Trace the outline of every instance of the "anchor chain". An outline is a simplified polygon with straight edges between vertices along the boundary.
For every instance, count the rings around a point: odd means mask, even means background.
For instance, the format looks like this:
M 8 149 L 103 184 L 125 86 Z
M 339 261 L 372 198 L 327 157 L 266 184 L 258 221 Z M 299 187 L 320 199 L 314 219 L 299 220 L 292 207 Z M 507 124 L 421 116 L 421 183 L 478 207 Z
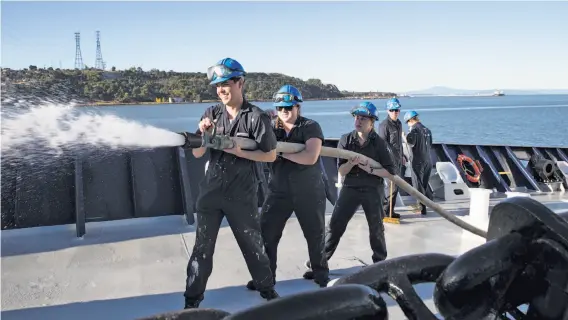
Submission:
M 385 320 L 389 318 L 387 307 L 380 293 L 386 294 L 394 299 L 409 320 L 424 320 L 439 319 L 429 310 L 412 285 L 429 282 L 435 283 L 433 295 L 436 308 L 444 319 L 461 320 L 521 319 L 528 320 L 568 320 L 568 213 L 559 215 L 531 198 L 518 197 L 504 200 L 492 209 L 487 242 L 457 257 L 436 253 L 410 255 L 391 259 L 370 265 L 358 272 L 340 278 L 330 287 L 300 293 L 279 298 L 232 314 L 217 309 L 195 309 L 144 318 L 144 320 L 171 319 L 272 319 L 304 319 L 370 319 Z

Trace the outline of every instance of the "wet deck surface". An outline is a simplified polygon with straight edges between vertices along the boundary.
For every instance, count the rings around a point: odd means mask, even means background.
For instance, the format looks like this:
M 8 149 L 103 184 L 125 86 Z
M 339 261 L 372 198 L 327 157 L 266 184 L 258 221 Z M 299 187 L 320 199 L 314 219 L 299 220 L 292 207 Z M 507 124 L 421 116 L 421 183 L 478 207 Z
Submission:
M 194 227 L 187 225 L 181 216 L 164 217 L 93 223 L 87 224 L 87 233 L 83 239 L 76 238 L 74 226 L 62 226 L 2 231 L 2 319 L 132 319 L 182 308 L 186 266 L 195 238 Z M 456 255 L 485 242 L 482 238 L 468 234 L 431 211 L 427 217 L 416 215 L 402 207 L 398 211 L 403 215 L 401 225 L 385 224 L 389 258 L 411 254 L 436 252 Z M 219 233 L 214 260 L 214 269 L 209 281 L 203 307 L 213 307 L 231 312 L 264 302 L 257 293 L 249 291 L 244 287 L 250 276 L 230 228 L 224 223 Z M 278 250 L 277 291 L 283 296 L 307 290 L 318 290 L 313 282 L 302 279 L 304 261 L 308 256 L 304 238 L 296 219 L 291 217 L 286 227 Z M 350 259 L 355 255 L 367 262 L 371 261 L 367 225 L 364 215 L 358 213 L 351 221 L 330 264 L 332 279 L 359 270 L 361 264 Z M 568 195 L 534 196 L 556 211 L 568 211 Z M 465 215 L 470 201 L 456 201 L 443 204 L 447 210 L 457 215 Z M 432 299 L 433 284 L 417 285 L 418 292 L 436 314 Z M 392 300 L 386 297 L 392 319 L 404 319 L 401 311 Z M 493 205 L 500 200 L 491 200 Z

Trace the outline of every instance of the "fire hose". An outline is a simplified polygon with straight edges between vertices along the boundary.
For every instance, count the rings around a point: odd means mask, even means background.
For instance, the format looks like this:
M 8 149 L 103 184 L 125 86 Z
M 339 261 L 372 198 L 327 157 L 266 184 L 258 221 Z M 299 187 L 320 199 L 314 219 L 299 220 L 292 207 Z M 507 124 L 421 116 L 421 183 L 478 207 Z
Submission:
M 257 144 L 254 140 L 246 138 L 225 136 L 216 134 L 216 127 L 212 126 L 210 130 L 201 135 L 187 132 L 180 133 L 185 137 L 185 142 L 182 147 L 186 149 L 190 149 L 203 147 L 221 150 L 234 148 L 237 144 L 241 149 L 252 151 L 257 149 Z M 385 171 L 381 176 L 388 179 L 412 196 L 447 220 L 461 228 L 481 237 L 486 238 L 488 233 L 472 225 L 471 225 L 446 211 L 443 207 L 428 198 L 409 184 L 402 178 L 396 175 L 393 175 Z M 320 156 L 346 159 L 350 159 L 356 156 L 365 161 L 375 170 L 383 169 L 382 165 L 373 159 L 352 151 L 341 149 L 326 147 L 321 148 Z M 284 142 L 278 142 L 276 151 L 283 153 L 298 153 L 305 149 L 305 145 L 303 144 Z

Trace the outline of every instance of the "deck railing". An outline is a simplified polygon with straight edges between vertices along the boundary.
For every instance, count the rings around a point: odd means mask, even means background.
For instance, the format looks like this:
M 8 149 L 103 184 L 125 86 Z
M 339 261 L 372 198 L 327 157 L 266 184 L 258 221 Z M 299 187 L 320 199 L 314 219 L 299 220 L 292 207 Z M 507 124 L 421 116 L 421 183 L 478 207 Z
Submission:
M 85 222 L 185 214 L 188 223 L 193 224 L 194 204 L 197 198 L 199 182 L 204 176 L 207 155 L 199 159 L 194 158 L 191 151 L 173 147 L 139 151 L 95 154 L 82 158 L 61 157 L 56 164 L 38 166 L 21 159 L 18 164 L 2 162 L 2 188 L 1 196 L 2 229 L 9 229 L 68 224 L 76 224 L 78 237 L 86 233 Z M 503 192 L 521 188 L 537 192 L 548 192 L 547 184 L 540 182 L 528 163 L 532 155 L 537 154 L 553 161 L 568 161 L 568 148 L 521 147 L 478 145 L 434 144 L 431 156 L 434 164 L 439 161 L 451 162 L 458 167 L 456 160 L 459 153 L 480 161 L 484 168 L 479 186 L 468 183 L 463 171 L 459 170 L 462 177 L 471 187 L 481 187 Z M 336 194 L 337 173 L 336 158 L 322 158 L 328 183 L 328 192 Z M 327 139 L 324 146 L 336 147 L 337 139 Z M 259 202 L 263 201 L 264 192 L 259 193 Z M 563 183 L 567 187 L 565 177 Z

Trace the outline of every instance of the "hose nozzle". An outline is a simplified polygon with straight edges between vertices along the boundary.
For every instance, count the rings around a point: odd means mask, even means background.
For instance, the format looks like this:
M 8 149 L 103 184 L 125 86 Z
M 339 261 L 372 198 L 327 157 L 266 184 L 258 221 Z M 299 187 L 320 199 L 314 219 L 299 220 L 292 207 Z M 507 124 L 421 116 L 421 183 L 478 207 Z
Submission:
M 184 149 L 190 149 L 199 148 L 203 146 L 203 140 L 201 136 L 193 133 L 187 132 L 181 132 L 177 134 L 184 136 L 185 141 L 183 145 L 181 147 Z

